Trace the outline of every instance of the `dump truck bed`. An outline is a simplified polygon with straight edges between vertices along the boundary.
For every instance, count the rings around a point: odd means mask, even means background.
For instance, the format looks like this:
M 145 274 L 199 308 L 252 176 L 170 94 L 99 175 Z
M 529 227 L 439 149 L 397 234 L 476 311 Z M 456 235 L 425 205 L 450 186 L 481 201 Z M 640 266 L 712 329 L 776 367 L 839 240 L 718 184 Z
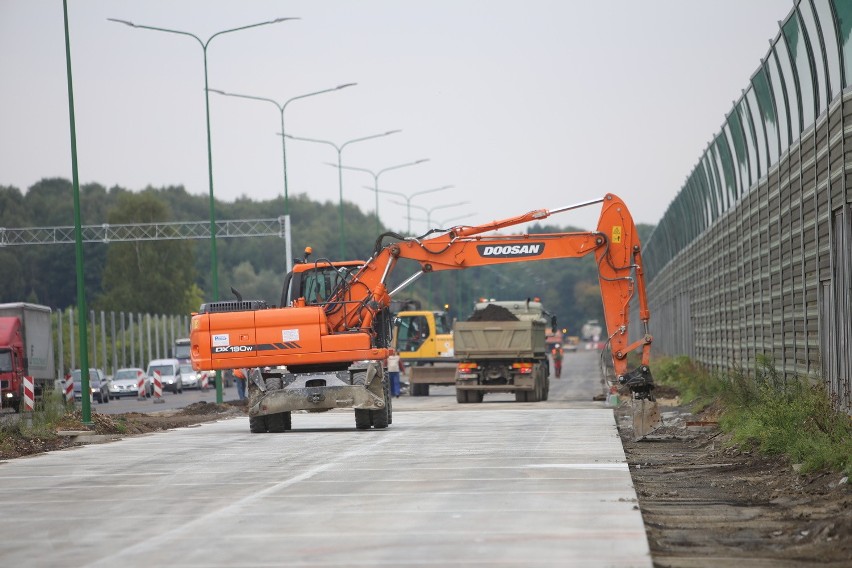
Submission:
M 545 324 L 539 321 L 466 321 L 456 321 L 453 330 L 456 357 L 462 359 L 482 359 L 532 357 L 542 356 L 546 353 Z

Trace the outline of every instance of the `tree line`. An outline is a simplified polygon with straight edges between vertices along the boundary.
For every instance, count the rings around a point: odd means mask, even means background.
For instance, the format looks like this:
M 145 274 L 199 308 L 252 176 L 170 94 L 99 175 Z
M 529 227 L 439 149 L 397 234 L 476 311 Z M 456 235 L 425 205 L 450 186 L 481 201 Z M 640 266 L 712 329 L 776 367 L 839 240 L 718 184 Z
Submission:
M 84 281 L 87 303 L 91 309 L 159 314 L 186 314 L 197 310 L 201 302 L 213 299 L 209 239 L 84 243 Z M 595 264 L 593 259 L 555 260 L 486 267 L 426 275 L 401 294 L 421 301 L 425 307 L 440 309 L 447 305 L 454 317 L 466 318 L 479 298 L 512 299 L 538 297 L 573 335 L 586 319 L 603 319 Z M 62 309 L 76 305 L 76 265 L 74 244 L 6 246 L 0 249 L 0 302 L 28 301 Z M 181 185 L 135 191 L 116 186 L 108 188 L 93 182 L 80 187 L 81 221 L 83 225 L 209 221 L 209 198 L 205 195 L 190 195 Z M 217 243 L 219 299 L 233 298 L 231 288 L 238 290 L 245 299 L 264 299 L 270 306 L 279 304 L 286 260 L 285 241 L 278 237 L 218 238 Z M 24 192 L 12 186 L 0 186 L 0 227 L 12 228 L 73 226 L 72 185 L 68 179 L 56 178 L 40 180 Z M 339 259 L 339 204 L 313 201 L 304 193 L 289 198 L 293 257 L 300 258 L 306 245 L 315 251 L 313 258 Z M 353 258 L 369 259 L 377 240 L 375 212 L 364 213 L 356 203 L 344 202 L 347 254 Z M 284 211 L 283 197 L 258 201 L 244 195 L 232 202 L 215 201 L 216 220 L 273 218 Z M 391 279 L 390 290 L 417 268 L 402 263 Z M 521 229 L 530 232 L 560 232 L 578 229 L 536 224 Z M 647 238 L 652 226 L 639 225 L 640 238 Z

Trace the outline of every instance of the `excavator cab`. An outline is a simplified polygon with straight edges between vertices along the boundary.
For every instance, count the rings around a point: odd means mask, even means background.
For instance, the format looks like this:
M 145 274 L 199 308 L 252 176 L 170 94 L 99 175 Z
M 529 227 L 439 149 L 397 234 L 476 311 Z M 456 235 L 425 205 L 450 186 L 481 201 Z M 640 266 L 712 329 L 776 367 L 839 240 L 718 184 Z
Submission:
M 293 269 L 285 278 L 280 305 L 284 307 L 293 305 L 293 302 L 299 298 L 305 298 L 305 305 L 324 305 L 332 296 L 336 292 L 346 287 L 355 273 L 363 267 L 364 261 L 331 262 L 324 260 L 319 260 L 315 262 L 296 264 Z

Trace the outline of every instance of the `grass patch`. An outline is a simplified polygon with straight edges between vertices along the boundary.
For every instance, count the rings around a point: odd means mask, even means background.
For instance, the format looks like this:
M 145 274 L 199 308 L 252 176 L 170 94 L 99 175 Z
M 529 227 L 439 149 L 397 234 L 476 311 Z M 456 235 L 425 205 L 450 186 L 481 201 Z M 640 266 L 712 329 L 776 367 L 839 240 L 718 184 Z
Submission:
M 807 472 L 827 469 L 852 474 L 852 422 L 847 414 L 839 412 L 825 389 L 823 380 L 813 386 L 808 380 L 797 377 L 785 377 L 776 370 L 771 359 L 760 357 L 753 373 L 737 370 L 727 375 L 716 375 L 709 373 L 687 357 L 659 359 L 652 371 L 657 382 L 677 388 L 681 393 L 682 401 L 698 413 L 716 400 L 721 407 L 720 428 L 732 434 L 732 442 L 754 448 L 766 455 L 785 455 L 794 463 L 802 464 L 802 471 Z
M 852 473 L 852 423 L 847 415 L 837 411 L 822 382 L 813 386 L 804 378 L 785 378 L 777 372 L 770 359 L 760 358 L 753 378 L 737 372 L 731 376 L 723 399 L 726 409 L 721 418 L 720 425 L 732 433 L 734 441 L 752 446 L 767 454 L 788 456 L 793 463 L 801 463 L 804 472 L 824 469 L 839 470 L 847 474 Z
M 8 445 L 10 437 L 29 439 L 49 439 L 57 437 L 56 428 L 59 421 L 66 415 L 67 411 L 63 393 L 51 390 L 46 392 L 44 396 L 36 401 L 35 409 L 31 416 L 31 420 L 20 419 L 4 422 L 0 429 L 0 446 Z
M 662 358 L 652 364 L 652 372 L 655 382 L 676 388 L 680 393 L 681 403 L 691 406 L 695 412 L 699 412 L 711 404 L 720 396 L 724 389 L 724 382 L 718 377 L 708 372 L 688 357 L 682 356 L 674 358 Z

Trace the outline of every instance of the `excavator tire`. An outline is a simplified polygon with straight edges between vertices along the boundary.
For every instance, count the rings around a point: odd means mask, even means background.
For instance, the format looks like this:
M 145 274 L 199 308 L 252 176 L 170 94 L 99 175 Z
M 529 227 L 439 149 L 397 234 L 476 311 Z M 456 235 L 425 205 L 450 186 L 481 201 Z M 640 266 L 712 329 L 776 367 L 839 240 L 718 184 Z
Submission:
M 370 429 L 371 425 L 371 421 L 370 410 L 360 409 L 355 409 L 355 417 L 356 429 L 363 430 Z
M 278 433 L 287 431 L 291 429 L 291 414 L 290 411 L 267 415 L 267 428 L 270 433 Z
M 387 375 L 383 374 L 382 383 L 385 405 L 383 408 L 375 410 L 363 409 L 355 409 L 355 415 L 356 429 L 366 430 L 371 428 L 382 429 L 387 428 L 392 419 L 391 412 L 391 404 L 389 393 L 389 383 Z M 366 373 L 361 373 L 353 376 L 353 384 L 364 384 L 366 377 Z
M 370 410 L 370 418 L 372 427 L 376 429 L 382 429 L 387 428 L 390 422 L 390 407 L 389 386 L 387 376 L 383 376 L 383 390 L 385 406 L 383 408 L 375 410 Z
M 254 417 L 249 417 L 249 421 L 250 429 L 251 433 L 265 433 L 268 431 L 267 420 L 268 416 L 256 416 Z

